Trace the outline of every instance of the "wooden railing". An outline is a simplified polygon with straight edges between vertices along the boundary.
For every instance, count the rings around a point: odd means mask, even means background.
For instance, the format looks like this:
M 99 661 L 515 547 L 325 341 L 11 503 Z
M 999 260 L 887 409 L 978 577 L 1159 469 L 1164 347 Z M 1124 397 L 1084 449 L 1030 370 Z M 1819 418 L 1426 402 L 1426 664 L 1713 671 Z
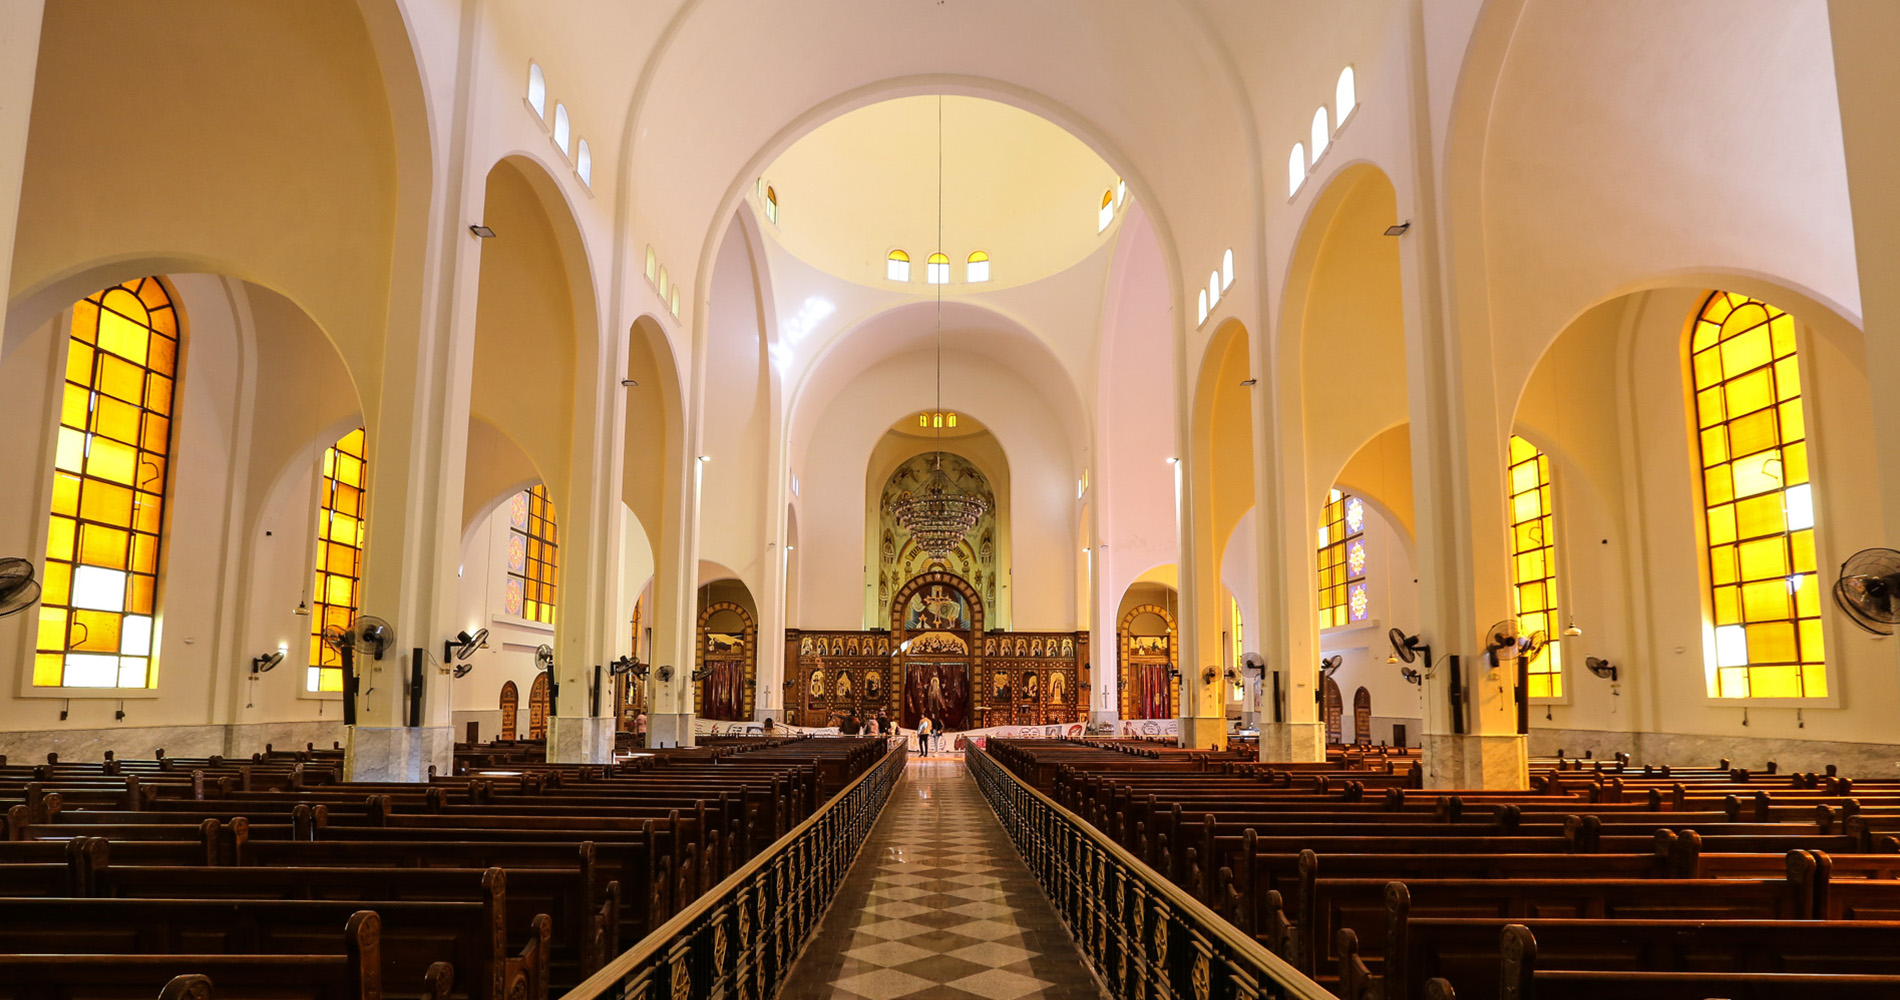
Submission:
M 818 926 L 904 769 L 908 749 L 901 743 L 807 819 L 634 946 L 567 993 L 561 1000 L 687 1000 L 691 998 L 773 998 L 808 939 Z
M 1334 996 L 1070 811 L 1023 781 L 971 743 L 966 745 L 966 761 L 979 786 L 1089 962 L 1114 997 L 1195 1000 L 1334 1000 Z

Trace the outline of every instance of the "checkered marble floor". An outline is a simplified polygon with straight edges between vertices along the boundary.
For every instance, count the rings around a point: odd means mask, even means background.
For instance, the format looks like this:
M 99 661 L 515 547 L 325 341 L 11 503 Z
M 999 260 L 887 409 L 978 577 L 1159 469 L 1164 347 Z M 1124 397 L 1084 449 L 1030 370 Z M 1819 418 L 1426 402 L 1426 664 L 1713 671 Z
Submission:
M 780 997 L 784 1000 L 831 998 L 875 1000 L 1032 1000 L 1099 1000 L 1103 996 L 1044 894 L 1004 834 L 959 757 L 914 758 L 848 876 L 821 929 L 793 969 Z

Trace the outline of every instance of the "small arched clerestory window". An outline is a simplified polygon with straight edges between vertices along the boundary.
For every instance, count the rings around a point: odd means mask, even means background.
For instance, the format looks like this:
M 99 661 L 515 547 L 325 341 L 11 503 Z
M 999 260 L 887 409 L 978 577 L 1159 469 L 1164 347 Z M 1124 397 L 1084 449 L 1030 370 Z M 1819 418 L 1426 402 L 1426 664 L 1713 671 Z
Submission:
M 648 280 L 657 284 L 658 270 L 657 254 L 652 246 L 648 245 L 646 249 L 644 274 Z
M 1221 291 L 1220 276 L 1218 272 L 1210 272 L 1208 283 L 1208 294 L 1210 309 L 1219 303 Z
M 571 128 L 568 111 L 562 103 L 557 102 L 555 108 L 552 137 L 555 144 L 566 157 L 570 155 L 570 142 Z
M 666 266 L 661 265 L 659 269 L 658 286 L 662 301 L 664 303 L 672 289 L 671 280 Z
M 578 140 L 575 164 L 576 172 L 583 184 L 591 189 L 591 150 L 587 140 L 583 139 Z
M 1224 251 L 1221 270 L 1221 286 L 1223 290 L 1231 286 L 1234 280 L 1234 251 L 1230 248 Z
M 1115 207 L 1115 189 L 1109 189 L 1104 192 L 1098 214 L 1098 233 L 1106 229 L 1113 219 Z
M 988 253 L 979 250 L 970 254 L 966 266 L 966 281 L 973 283 L 987 282 L 990 278 L 990 259 Z
M 945 284 L 949 281 L 950 261 L 947 255 L 941 252 L 934 252 L 927 258 L 926 277 L 927 284 Z
M 1335 128 L 1342 127 L 1356 107 L 1356 86 L 1354 70 L 1350 65 L 1342 69 L 1336 85 L 1336 94 L 1335 105 L 1337 113 Z
M 776 225 L 779 219 L 779 205 L 774 187 L 766 186 L 763 199 L 765 215 L 768 221 Z
M 1209 314 L 1210 308 L 1207 291 L 1203 289 L 1199 291 L 1198 306 L 1198 316 L 1197 325 L 1205 322 Z
M 1329 147 L 1332 132 L 1326 107 L 1323 105 L 1316 110 L 1312 122 L 1310 136 L 1313 162 L 1317 162 Z
M 1816 555 L 1815 512 L 1794 319 L 1784 311 L 1745 294 L 1717 291 L 1707 299 L 1692 328 L 1687 371 L 1694 396 L 1713 624 L 1713 662 L 1708 669 L 1708 694 L 1720 698 L 1813 698 L 1827 696 L 1822 614 L 1823 596 Z
M 1305 145 L 1296 142 L 1290 151 L 1288 165 L 1289 198 L 1296 194 L 1304 182 L 1306 175 Z
M 907 253 L 900 249 L 893 249 L 887 256 L 886 276 L 888 280 L 899 282 L 909 282 L 911 261 Z
M 54 458 L 55 467 L 32 683 L 33 687 L 149 688 L 156 687 L 156 608 L 175 417 L 174 390 L 181 344 L 180 322 L 170 294 L 156 277 L 145 277 L 108 288 L 74 304 Z
M 545 120 L 546 106 L 546 84 L 543 69 L 536 63 L 531 61 L 530 64 L 526 95 L 526 101 L 537 117 Z

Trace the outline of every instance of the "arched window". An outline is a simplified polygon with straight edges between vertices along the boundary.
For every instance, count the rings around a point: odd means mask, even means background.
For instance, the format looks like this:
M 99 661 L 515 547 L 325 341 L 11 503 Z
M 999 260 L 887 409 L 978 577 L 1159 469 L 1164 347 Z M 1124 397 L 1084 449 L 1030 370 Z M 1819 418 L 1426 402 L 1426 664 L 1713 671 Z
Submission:
M 1515 611 L 1522 633 L 1544 632 L 1550 639 L 1558 639 L 1558 616 L 1553 497 L 1548 457 L 1523 438 L 1513 435 L 1509 443 L 1509 508 Z M 1528 663 L 1528 696 L 1542 698 L 1563 697 L 1562 642 L 1550 642 Z
M 888 280 L 907 283 L 910 279 L 910 259 L 907 253 L 900 249 L 890 251 L 887 257 L 887 268 L 886 275 Z
M 646 249 L 645 264 L 645 275 L 648 280 L 657 283 L 658 271 L 657 255 L 650 244 Z
M 1366 510 L 1363 500 L 1335 488 L 1330 490 L 1318 532 L 1319 624 L 1321 630 L 1367 619 L 1369 607 L 1367 572 L 1368 554 L 1364 537 Z
M 341 438 L 324 453 L 318 480 L 319 499 L 311 622 L 310 654 L 306 674 L 306 692 L 342 692 L 343 674 L 340 656 L 321 639 L 325 630 L 332 625 L 346 629 L 355 618 L 359 602 L 366 507 L 366 430 L 360 427 Z
M 1711 697 L 1824 697 L 1827 691 L 1821 614 L 1822 596 L 1815 552 L 1813 496 L 1793 316 L 1747 295 L 1717 291 L 1706 301 L 1693 328 L 1688 365 L 1694 393 L 1706 521 L 1715 660 L 1708 676 Z
M 1204 288 L 1199 294 L 1198 310 L 1199 316 L 1197 324 L 1205 322 L 1209 314 L 1209 304 L 1207 292 Z
M 1297 193 L 1304 181 L 1306 174 L 1305 150 L 1303 144 L 1295 143 L 1290 153 L 1288 163 L 1289 197 Z
M 1310 135 L 1313 161 L 1317 162 L 1328 149 L 1332 132 L 1328 118 L 1327 108 L 1323 105 L 1316 110 L 1312 122 Z
M 680 315 L 680 298 L 678 288 L 676 285 L 671 292 L 669 303 L 669 308 L 671 313 L 674 318 L 678 319 Z
M 168 476 L 180 334 L 176 309 L 159 279 L 148 277 L 113 286 L 74 304 L 64 380 L 33 681 L 34 687 L 149 688 L 156 686 L 154 621 Z
M 1337 112 L 1336 127 L 1343 126 L 1356 107 L 1356 88 L 1354 70 L 1350 65 L 1342 70 L 1337 82 L 1335 105 Z
M 526 98 L 528 104 L 537 116 L 545 119 L 546 95 L 546 84 L 543 70 L 538 64 L 530 61 Z
M 507 556 L 508 561 L 504 595 L 504 610 L 509 614 L 533 621 L 555 624 L 558 559 L 558 541 L 555 511 L 543 484 L 515 495 L 510 502 L 510 531 Z
M 564 155 L 570 155 L 570 125 L 569 116 L 564 104 L 557 102 L 555 106 L 555 110 L 552 137 L 554 142 Z
M 928 284 L 944 284 L 949 281 L 950 259 L 941 252 L 934 252 L 927 258 L 926 279 Z
M 1221 286 L 1223 291 L 1233 283 L 1234 277 L 1234 252 L 1230 248 L 1224 251 L 1221 270 Z
M 972 283 L 987 282 L 990 277 L 990 259 L 987 253 L 979 250 L 970 254 L 966 266 L 966 280 Z
M 663 303 L 666 299 L 671 291 L 671 283 L 667 268 L 663 264 L 659 270 L 658 287 L 661 297 Z
M 1115 190 L 1114 205 L 1118 209 L 1122 206 L 1126 199 L 1126 181 L 1118 178 Z
M 583 138 L 578 141 L 576 157 L 576 171 L 583 184 L 591 188 L 591 151 L 588 142 Z
M 763 199 L 765 215 L 771 223 L 778 224 L 778 202 L 774 187 L 766 186 Z
M 1104 193 L 1098 214 L 1098 232 L 1105 230 L 1113 219 L 1115 204 L 1115 189 L 1108 189 Z
M 1210 272 L 1208 283 L 1208 295 L 1210 307 L 1218 304 L 1221 291 L 1220 276 L 1218 272 Z

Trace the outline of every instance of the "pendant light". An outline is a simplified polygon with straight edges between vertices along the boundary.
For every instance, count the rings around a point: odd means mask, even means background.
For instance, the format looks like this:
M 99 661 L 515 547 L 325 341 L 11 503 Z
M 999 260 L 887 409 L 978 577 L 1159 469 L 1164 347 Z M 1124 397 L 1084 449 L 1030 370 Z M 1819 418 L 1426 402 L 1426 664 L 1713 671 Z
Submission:
M 980 497 L 962 492 L 944 471 L 941 444 L 943 419 L 932 419 L 937 443 L 932 471 L 918 489 L 902 491 L 887 509 L 923 551 L 938 559 L 948 556 L 973 528 L 990 506 Z M 948 277 L 945 273 L 943 281 L 936 282 L 935 381 L 936 399 L 932 414 L 942 414 L 942 342 L 943 338 L 942 289 Z M 938 96 L 937 249 L 932 256 L 942 253 L 943 185 L 943 131 L 942 98 Z M 926 277 L 935 265 L 927 263 Z

